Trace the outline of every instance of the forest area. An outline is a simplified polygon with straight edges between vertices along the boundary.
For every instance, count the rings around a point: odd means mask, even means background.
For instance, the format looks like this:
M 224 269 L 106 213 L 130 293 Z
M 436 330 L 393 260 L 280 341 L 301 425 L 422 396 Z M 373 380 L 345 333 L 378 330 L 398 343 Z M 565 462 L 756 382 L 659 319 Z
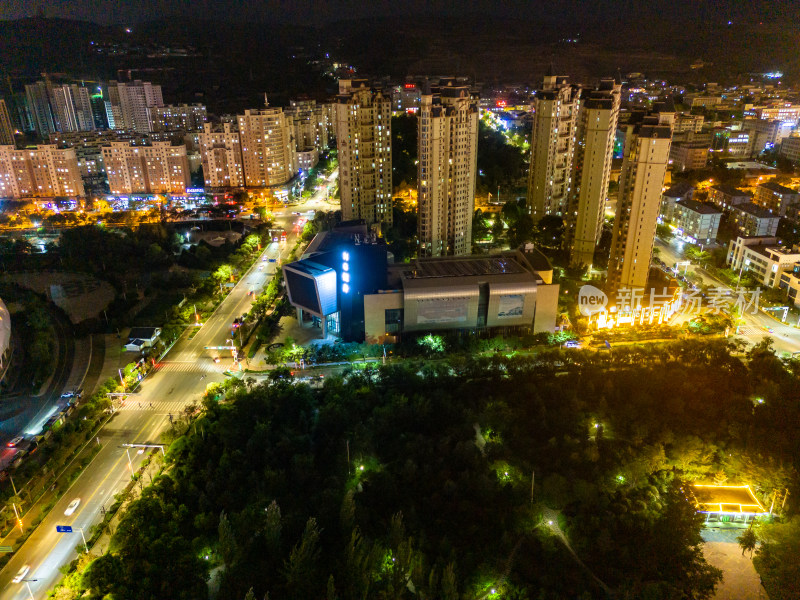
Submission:
M 209 577 L 219 589 L 218 600 L 334 598 L 504 598 L 709 598 L 722 573 L 703 560 L 700 532 L 703 519 L 689 499 L 687 484 L 715 480 L 751 484 L 764 503 L 775 490 L 790 489 L 790 498 L 797 498 L 799 363 L 777 359 L 767 343 L 746 352 L 723 341 L 688 341 L 601 351 L 544 351 L 535 356 L 498 355 L 477 360 L 467 355 L 349 370 L 339 377 L 327 377 L 321 390 L 293 382 L 289 372 L 277 369 L 268 382 L 238 381 L 209 391 L 199 417 L 176 433 L 166 458 L 167 468 L 131 507 L 115 532 L 108 552 L 68 577 L 59 599 L 83 597 L 112 599 L 207 598 Z M 764 584 L 777 590 L 797 576 L 796 503 L 790 501 L 776 522 L 760 530 Z

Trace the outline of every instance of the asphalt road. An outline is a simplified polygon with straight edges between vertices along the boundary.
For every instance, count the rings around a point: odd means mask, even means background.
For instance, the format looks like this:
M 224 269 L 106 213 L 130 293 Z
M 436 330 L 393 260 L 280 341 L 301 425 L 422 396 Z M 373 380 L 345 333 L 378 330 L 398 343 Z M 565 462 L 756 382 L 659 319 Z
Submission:
M 197 402 L 209 383 L 224 381 L 223 371 L 233 367 L 230 351 L 208 350 L 206 346 L 229 346 L 232 320 L 248 310 L 255 296 L 247 294 L 252 289 L 258 292 L 280 263 L 271 263 L 262 259 L 277 258 L 285 259 L 297 239 L 300 218 L 292 212 L 334 208 L 324 200 L 324 194 L 317 193 L 308 202 L 274 212 L 276 223 L 288 231 L 288 239 L 285 245 L 270 244 L 190 341 L 188 328 L 157 369 L 144 381 L 138 395 L 129 397 L 126 404 L 100 433 L 102 449 L 0 573 L 0 600 L 23 600 L 31 598 L 25 583 L 12 583 L 13 578 L 23 565 L 30 565 L 30 570 L 26 577 L 34 599 L 46 598 L 48 591 L 62 578 L 59 568 L 77 557 L 76 547 L 82 544 L 79 528 L 87 529 L 102 520 L 101 507 L 110 507 L 114 496 L 130 479 L 128 454 L 122 444 L 159 443 L 160 433 L 170 426 L 169 415 L 180 413 L 187 405 Z M 67 505 L 76 498 L 82 500 L 72 516 L 64 516 Z M 137 469 L 145 455 L 130 451 L 133 470 Z M 65 534 L 56 532 L 56 525 L 71 525 L 75 533 Z M 221 360 L 215 364 L 213 357 L 219 355 Z
M 760 311 L 754 314 L 747 310 L 744 316 L 745 324 L 739 328 L 739 336 L 751 344 L 756 344 L 768 336 L 774 340 L 774 346 L 777 353 L 787 352 L 791 353 L 800 351 L 800 330 L 776 320 Z M 675 241 L 668 244 L 657 238 L 655 246 L 660 250 L 660 257 L 669 267 L 684 260 Z M 687 269 L 697 274 L 702 280 L 713 288 L 717 287 L 730 288 L 704 271 L 691 264 Z M 681 272 L 685 268 L 681 266 Z
M 28 431 L 39 431 L 43 423 L 62 406 L 66 405 L 67 401 L 60 398 L 62 391 L 67 383 L 72 369 L 75 351 L 72 326 L 66 318 L 55 310 L 51 310 L 50 315 L 55 329 L 58 352 L 53 376 L 43 393 L 39 396 L 33 395 L 36 390 L 27 390 L 23 393 L 4 398 L 0 407 L 0 468 L 5 468 L 13 459 L 17 451 L 6 447 L 7 442 L 16 436 Z M 21 382 L 19 387 L 25 384 Z

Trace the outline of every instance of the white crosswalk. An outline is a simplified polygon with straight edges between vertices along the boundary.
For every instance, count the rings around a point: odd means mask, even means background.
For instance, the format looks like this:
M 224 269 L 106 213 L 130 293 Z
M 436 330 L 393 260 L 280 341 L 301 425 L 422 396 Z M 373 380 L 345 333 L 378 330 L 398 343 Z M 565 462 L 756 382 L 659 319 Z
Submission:
M 134 411 L 149 412 L 166 415 L 171 414 L 175 416 L 182 412 L 185 406 L 191 403 L 184 400 L 178 401 L 173 401 L 165 400 L 149 402 L 145 401 L 139 401 L 128 399 L 125 404 L 119 410 L 126 412 Z
M 157 365 L 156 372 L 189 372 L 202 374 L 203 373 L 223 373 L 228 367 L 224 362 L 216 363 L 212 361 L 163 361 Z

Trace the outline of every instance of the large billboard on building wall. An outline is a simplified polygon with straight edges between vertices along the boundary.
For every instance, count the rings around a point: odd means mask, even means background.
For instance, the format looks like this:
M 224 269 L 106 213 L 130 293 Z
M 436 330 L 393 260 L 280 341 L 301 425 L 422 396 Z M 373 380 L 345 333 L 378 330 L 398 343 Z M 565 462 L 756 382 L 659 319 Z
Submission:
M 462 323 L 467 321 L 468 317 L 468 311 L 469 297 L 456 297 L 454 298 L 430 299 L 422 299 L 417 301 L 417 324 L 429 324 Z
M 517 318 L 523 315 L 524 301 L 524 294 L 508 294 L 506 295 L 501 295 L 499 299 L 498 312 L 498 319 L 506 319 Z

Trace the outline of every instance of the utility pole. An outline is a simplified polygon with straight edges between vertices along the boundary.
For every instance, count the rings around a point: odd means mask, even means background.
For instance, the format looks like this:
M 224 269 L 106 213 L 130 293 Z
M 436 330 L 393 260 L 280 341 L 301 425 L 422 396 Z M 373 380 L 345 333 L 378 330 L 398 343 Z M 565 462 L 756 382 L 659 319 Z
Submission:
M 88 546 L 84 533 L 84 529 L 82 528 L 78 528 L 81 533 L 81 534 L 85 548 L 86 553 L 88 554 L 89 552 Z
M 534 493 L 535 473 L 534 469 L 533 471 L 532 469 L 531 484 L 531 489 L 530 502 L 531 508 L 533 507 Z

